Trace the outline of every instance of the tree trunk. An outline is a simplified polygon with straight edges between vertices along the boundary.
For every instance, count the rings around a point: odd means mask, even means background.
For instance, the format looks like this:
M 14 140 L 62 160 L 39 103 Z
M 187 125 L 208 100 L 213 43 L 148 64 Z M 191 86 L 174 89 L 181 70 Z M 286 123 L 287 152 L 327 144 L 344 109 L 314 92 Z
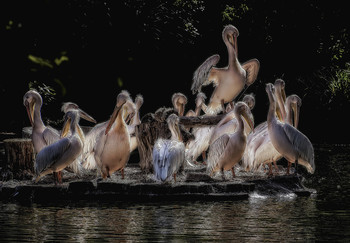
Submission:
M 31 139 L 21 138 L 16 138 L 14 139 L 6 139 L 2 142 L 4 142 L 6 162 L 8 167 L 9 167 L 15 177 L 22 177 L 21 174 L 26 173 L 34 173 L 34 159 L 35 157 L 33 144 Z

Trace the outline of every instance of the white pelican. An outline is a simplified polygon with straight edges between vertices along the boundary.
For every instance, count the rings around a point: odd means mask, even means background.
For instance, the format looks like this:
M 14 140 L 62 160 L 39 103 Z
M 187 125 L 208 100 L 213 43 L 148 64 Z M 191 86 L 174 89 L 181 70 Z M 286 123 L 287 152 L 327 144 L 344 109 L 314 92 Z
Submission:
M 143 97 L 143 96 L 139 94 L 139 95 L 136 96 L 135 101 L 135 107 L 136 109 L 135 114 L 131 120 L 129 125 L 128 126 L 128 131 L 130 135 L 130 142 L 131 152 L 135 150 L 137 148 L 138 144 L 137 139 L 135 133 L 135 127 L 141 123 L 139 111 L 144 102 Z
M 276 103 L 275 98 L 273 92 L 273 86 L 270 82 L 266 87 L 266 92 L 267 92 L 270 104 L 267 118 L 268 130 L 269 135 L 272 143 L 275 148 L 287 161 L 291 163 L 295 163 L 296 168 L 295 173 L 297 173 L 297 168 L 298 164 L 304 165 L 309 173 L 314 173 L 315 168 L 314 157 L 314 150 L 312 145 L 309 139 L 302 133 L 290 124 L 286 123 L 282 123 L 276 119 L 275 113 L 276 111 Z M 286 173 L 289 174 L 289 165 Z
M 160 138 L 155 142 L 152 155 L 153 157 L 153 166 L 154 170 L 155 178 L 163 182 L 169 178 L 169 177 L 173 176 L 175 183 L 176 181 L 176 173 L 184 166 L 185 156 L 185 146 L 182 140 L 181 133 L 178 126 L 179 120 L 178 116 L 175 114 L 171 114 L 167 119 L 168 127 L 172 134 L 170 139 L 166 139 Z
M 130 101 L 130 97 L 124 93 L 122 91 L 117 97 L 116 105 L 109 121 L 105 129 L 97 136 L 95 145 L 93 150 L 95 159 L 98 167 L 100 168 L 103 179 L 110 177 L 111 173 L 121 170 L 122 175 L 122 179 L 124 179 L 124 169 L 129 159 L 130 153 L 130 137 L 125 119 L 128 113 L 129 113 L 128 108 L 125 104 Z M 134 114 L 135 109 L 132 113 Z
M 244 123 L 242 117 L 246 120 L 249 126 L 253 129 L 253 122 L 251 119 L 251 112 L 247 104 L 243 102 L 237 102 L 233 110 L 236 118 L 238 122 L 238 126 L 236 130 L 233 134 L 224 134 L 219 138 L 209 147 L 208 158 L 208 164 L 207 168 L 208 172 L 212 174 L 217 171 L 221 171 L 223 179 L 225 180 L 224 173 L 225 170 L 231 170 L 234 178 L 235 176 L 234 167 L 241 159 L 244 153 L 246 145 L 246 136 L 244 132 Z
M 56 141 L 60 139 L 60 135 L 57 130 L 49 126 L 45 126 L 41 118 L 41 109 L 43 102 L 41 95 L 37 91 L 33 90 L 28 90 L 30 91 L 26 92 L 23 98 L 23 103 L 26 108 L 30 122 L 32 126 L 32 134 L 31 136 L 34 148 L 36 153 L 38 153 L 46 146 L 51 144 Z M 85 112 L 79 108 L 76 104 L 69 102 L 68 103 L 64 103 L 62 107 L 62 111 L 66 113 L 69 109 L 77 109 L 79 112 L 81 117 L 89 121 L 96 123 L 94 119 Z
M 280 154 L 277 151 L 273 146 L 270 141 L 267 129 L 267 122 L 265 121 L 258 126 L 254 129 L 254 133 L 249 134 L 247 140 L 247 144 L 245 152 L 243 158 L 243 162 L 242 166 L 246 168 L 246 170 L 256 170 L 261 164 L 265 164 L 269 163 L 269 176 L 273 175 L 272 174 L 270 162 L 274 162 L 275 167 L 277 171 L 276 161 L 281 158 Z M 275 88 L 274 91 L 278 101 L 278 109 L 276 109 L 276 113 L 280 120 L 283 121 L 285 117 L 285 108 L 284 104 L 285 102 L 285 84 L 283 80 L 277 79 L 274 84 Z
M 65 120 L 61 135 L 61 139 L 52 144 L 45 147 L 37 154 L 35 164 L 35 171 L 37 176 L 35 180 L 36 184 L 40 178 L 47 174 L 54 173 L 55 179 L 55 183 L 62 183 L 61 174 L 57 172 L 59 172 L 75 161 L 80 155 L 82 151 L 83 147 L 83 143 L 84 137 L 80 128 L 78 124 L 79 122 L 79 112 L 76 110 L 69 110 L 65 115 Z M 70 136 L 64 137 L 70 132 Z
M 186 116 L 199 116 L 202 109 L 206 106 L 205 103 L 206 96 L 203 92 L 199 92 L 196 97 L 195 102 L 196 106 L 195 111 L 191 110 L 189 110 L 186 114 Z
M 238 55 L 237 38 L 239 34 L 238 29 L 231 25 L 227 25 L 222 32 L 222 37 L 228 52 L 228 66 L 224 68 L 219 68 L 213 67 L 219 62 L 220 56 L 218 55 L 214 55 L 208 58 L 204 63 L 200 65 L 194 73 L 191 89 L 193 93 L 201 91 L 201 86 L 206 86 L 212 83 L 215 87 L 205 113 L 210 114 L 216 114 L 224 109 L 223 104 L 232 101 L 243 89 L 245 85 L 249 86 L 256 80 L 260 66 L 259 60 L 255 59 L 249 60 L 241 65 L 238 60 Z
M 184 115 L 185 106 L 187 103 L 187 98 L 184 94 L 180 93 L 174 93 L 172 96 L 172 102 L 174 109 L 180 117 Z
M 100 123 L 93 127 L 86 135 L 82 157 L 82 165 L 85 169 L 89 170 L 96 169 L 98 166 L 96 162 L 96 154 L 97 144 L 103 136 L 108 124 L 108 120 L 104 122 Z M 129 94 L 126 90 L 122 90 L 120 94 L 126 99 L 123 110 L 123 117 L 126 124 L 126 120 L 130 121 L 130 125 L 127 125 L 128 132 L 131 136 L 135 130 L 135 125 L 139 122 L 137 116 L 134 120 L 134 116 L 139 114 L 136 111 L 136 107 L 131 98 Z M 135 100 L 136 103 L 141 106 L 142 100 L 143 102 L 142 96 L 138 96 Z M 135 146 L 132 138 L 131 140 L 130 146 Z
M 221 120 L 215 127 L 213 131 L 209 141 L 210 146 L 213 142 L 224 134 L 229 134 L 234 133 L 238 125 L 238 122 L 236 118 L 235 119 L 235 114 L 233 108 L 230 108 L 226 111 L 230 110 Z M 250 95 L 245 95 L 242 101 L 247 104 L 251 111 L 255 105 L 255 99 L 253 95 L 249 94 Z M 243 120 L 244 124 L 244 130 L 246 137 L 252 131 L 250 126 L 249 125 L 246 121 L 247 120 Z M 251 118 L 251 120 L 254 121 L 253 115 L 250 112 Z M 231 106 L 230 102 L 227 106 Z

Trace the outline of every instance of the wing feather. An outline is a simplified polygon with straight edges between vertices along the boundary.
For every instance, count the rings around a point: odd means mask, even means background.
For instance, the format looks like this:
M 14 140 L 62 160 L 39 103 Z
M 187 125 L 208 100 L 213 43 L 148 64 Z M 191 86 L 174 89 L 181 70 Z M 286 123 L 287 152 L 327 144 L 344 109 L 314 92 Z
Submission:
M 223 154 L 230 137 L 228 134 L 224 134 L 213 142 L 210 146 L 209 149 L 207 163 L 207 171 L 210 172 L 211 172 L 216 169 L 216 167 L 222 154 Z
M 35 164 L 35 171 L 38 176 L 41 172 L 42 172 L 48 168 L 58 160 L 60 159 L 65 152 L 70 146 L 70 139 L 68 138 L 63 138 L 58 141 L 52 144 L 47 146 L 44 148 L 37 154 Z
M 43 131 L 42 136 L 43 138 L 46 143 L 46 145 L 49 145 L 54 143 L 60 139 L 60 135 L 58 131 L 55 129 L 49 126 Z
M 254 83 L 257 77 L 260 67 L 260 62 L 256 59 L 252 59 L 242 64 L 242 68 L 245 69 L 246 73 L 246 82 L 248 86 Z
M 219 62 L 220 58 L 220 56 L 216 54 L 208 58 L 198 67 L 194 73 L 193 78 L 191 89 L 193 93 L 194 94 L 201 91 L 201 87 L 209 84 L 213 81 L 212 80 L 208 80 L 209 74 L 213 66 L 214 66 Z
M 315 169 L 314 156 L 314 149 L 312 144 L 308 138 L 301 132 L 292 126 L 286 123 L 283 126 L 286 135 L 293 146 L 298 152 L 299 156 L 299 161 L 302 165 L 306 166 L 309 172 L 313 173 Z

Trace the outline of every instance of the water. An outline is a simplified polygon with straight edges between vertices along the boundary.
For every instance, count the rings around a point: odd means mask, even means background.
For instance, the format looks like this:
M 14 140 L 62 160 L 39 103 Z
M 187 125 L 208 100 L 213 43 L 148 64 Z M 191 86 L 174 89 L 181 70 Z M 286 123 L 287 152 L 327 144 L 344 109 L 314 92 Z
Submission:
M 49 241 L 66 242 L 131 241 L 172 242 L 197 241 L 258 242 L 266 241 L 270 242 L 323 241 L 350 241 L 350 231 L 350 146 L 338 145 L 329 146 L 323 145 L 315 147 L 316 162 L 317 167 L 314 175 L 306 176 L 305 184 L 309 187 L 317 190 L 317 194 L 310 197 L 298 197 L 294 194 L 286 194 L 269 197 L 253 193 L 248 200 L 229 202 L 183 202 L 179 201 L 171 202 L 129 202 L 101 203 L 81 202 L 57 205 L 43 205 L 39 204 L 25 205 L 0 202 L 0 241 L 23 242 L 28 241 L 32 242 Z

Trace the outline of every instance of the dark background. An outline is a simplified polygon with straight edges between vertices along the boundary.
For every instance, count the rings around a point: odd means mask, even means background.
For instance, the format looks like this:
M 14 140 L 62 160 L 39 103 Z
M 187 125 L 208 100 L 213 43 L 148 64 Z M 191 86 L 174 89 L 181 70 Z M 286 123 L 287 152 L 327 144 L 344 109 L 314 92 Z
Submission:
M 257 58 L 261 65 L 257 80 L 245 91 L 256 95 L 256 106 L 253 111 L 256 125 L 265 120 L 268 107 L 265 84 L 279 78 L 286 81 L 286 95 L 297 94 L 303 99 L 299 128 L 314 143 L 349 143 L 349 120 L 350 74 L 339 81 L 343 86 L 335 91 L 330 88 L 331 81 L 340 71 L 349 72 L 349 21 L 346 1 L 281 1 L 277 0 L 235 1 L 139 1 L 135 0 L 113 1 L 71 1 L 53 0 L 17 1 L 0 1 L 1 31 L 0 36 L 1 60 L 1 122 L 0 131 L 21 133 L 22 127 L 30 125 L 23 103 L 23 94 L 31 87 L 37 88 L 43 95 L 42 115 L 45 122 L 59 128 L 63 113 L 59 110 L 62 102 L 69 101 L 74 102 L 100 122 L 108 119 L 113 110 L 117 94 L 123 89 L 128 90 L 133 98 L 138 94 L 143 94 L 144 104 L 141 109 L 141 116 L 163 106 L 170 107 L 172 93 L 183 92 L 189 100 L 186 110 L 193 109 L 195 96 L 190 91 L 193 71 L 209 56 L 218 53 L 221 57 L 217 67 L 227 66 L 227 51 L 220 35 L 225 25 L 231 24 L 237 27 L 240 33 L 238 39 L 239 59 L 242 63 L 252 58 Z M 209 99 L 213 88 L 209 86 L 203 89 Z M 45 87 L 51 91 L 44 96 Z M 82 120 L 81 125 L 90 125 Z

